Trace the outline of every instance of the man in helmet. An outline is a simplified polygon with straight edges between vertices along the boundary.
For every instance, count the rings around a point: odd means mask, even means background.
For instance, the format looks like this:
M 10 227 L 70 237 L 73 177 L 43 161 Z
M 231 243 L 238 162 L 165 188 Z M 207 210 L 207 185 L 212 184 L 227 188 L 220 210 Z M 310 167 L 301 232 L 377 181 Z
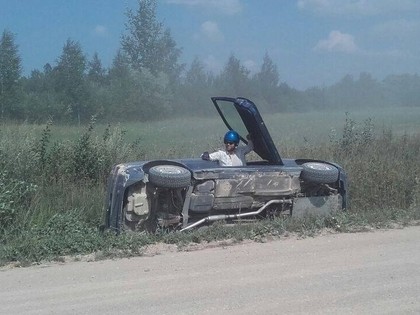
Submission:
M 209 154 L 209 152 L 204 152 L 201 156 L 203 160 L 218 161 L 221 166 L 242 166 L 246 165 L 245 155 L 253 150 L 253 143 L 251 139 L 250 135 L 247 135 L 248 144 L 245 146 L 238 146 L 239 144 L 240 138 L 237 132 L 232 129 L 225 134 L 224 138 L 225 150 L 220 150 Z

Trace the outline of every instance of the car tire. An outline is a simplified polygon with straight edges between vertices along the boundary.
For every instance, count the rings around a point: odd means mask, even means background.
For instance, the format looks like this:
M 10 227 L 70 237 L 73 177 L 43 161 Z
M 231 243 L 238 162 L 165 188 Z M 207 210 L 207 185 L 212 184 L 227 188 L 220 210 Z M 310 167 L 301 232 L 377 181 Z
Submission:
M 322 183 L 327 184 L 336 182 L 338 179 L 339 172 L 337 168 L 332 165 L 326 163 L 314 162 L 309 162 L 302 164 L 303 169 L 301 174 L 301 178 L 306 181 L 314 183 Z
M 156 186 L 160 187 L 169 188 L 181 188 L 189 186 L 191 181 L 191 175 L 190 171 L 182 167 L 173 165 L 160 165 L 149 168 L 149 181 Z

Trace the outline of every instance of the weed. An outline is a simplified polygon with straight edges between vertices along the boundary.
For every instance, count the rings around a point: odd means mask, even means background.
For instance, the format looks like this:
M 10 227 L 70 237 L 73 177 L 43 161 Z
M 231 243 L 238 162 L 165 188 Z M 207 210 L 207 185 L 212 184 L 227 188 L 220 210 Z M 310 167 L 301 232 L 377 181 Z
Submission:
M 47 123 L 45 127 L 42 132 L 41 137 L 38 144 L 34 149 L 39 161 L 39 167 L 41 171 L 45 168 L 45 165 L 47 161 L 47 148 L 49 144 L 51 136 L 51 127 L 53 123 L 52 118 L 49 118 Z
M 390 129 L 376 130 L 373 119 L 365 118 L 358 120 L 347 114 L 341 131 L 336 118 L 320 122 L 314 118 L 292 117 L 290 113 L 268 117 L 276 124 L 268 124 L 274 127 L 273 139 L 277 139 L 282 155 L 320 159 L 333 160 L 342 166 L 348 174 L 351 203 L 352 207 L 350 211 L 329 217 L 285 218 L 228 226 L 221 222 L 186 233 L 160 233 L 155 235 L 136 233 L 116 235 L 108 232 L 99 234 L 97 227 L 101 222 L 106 178 L 113 164 L 135 160 L 195 156 L 210 148 L 217 148 L 220 144 L 221 123 L 203 119 L 186 122 L 179 119 L 163 122 L 106 126 L 98 126 L 94 116 L 84 129 L 62 126 L 55 126 L 51 120 L 44 126 L 28 125 L 2 126 L 0 137 L 0 233 L 1 240 L 0 262 L 16 261 L 39 261 L 45 259 L 59 259 L 63 256 L 95 252 L 102 257 L 140 255 L 148 244 L 159 242 L 175 244 L 181 248 L 191 243 L 224 242 L 237 242 L 248 239 L 264 243 L 267 238 L 291 234 L 310 238 L 325 229 L 336 232 L 350 232 L 409 225 L 420 219 L 420 135 L 413 132 L 409 133 Z M 316 126 L 322 126 L 327 130 L 331 130 L 329 142 L 320 140 L 327 136 L 326 131 L 316 131 Z M 296 125 L 301 120 L 309 123 Z M 418 113 L 413 113 L 409 116 L 417 117 Z
M 30 183 L 24 181 L 18 180 L 10 176 L 7 171 L 2 171 L 0 174 L 0 227 L 4 229 L 14 221 L 18 214 L 19 210 L 29 206 L 32 194 L 36 191 L 36 186 Z

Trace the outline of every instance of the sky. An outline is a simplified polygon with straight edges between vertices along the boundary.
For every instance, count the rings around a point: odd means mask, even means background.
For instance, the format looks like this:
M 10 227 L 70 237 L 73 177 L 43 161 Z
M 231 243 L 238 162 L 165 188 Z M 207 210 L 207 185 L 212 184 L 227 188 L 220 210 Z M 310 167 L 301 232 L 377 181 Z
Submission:
M 297 89 L 305 89 L 315 86 L 330 86 L 350 73 L 356 80 L 361 72 L 368 72 L 379 81 L 392 74 L 420 74 L 420 0 L 157 0 L 157 19 L 170 29 L 173 38 L 182 50 L 180 61 L 188 66 L 195 57 L 199 58 L 208 70 L 216 74 L 222 69 L 232 54 L 253 73 L 259 72 L 265 53 L 269 55 L 278 68 L 280 80 Z M 46 62 L 55 65 L 68 38 L 78 42 L 89 61 L 96 51 L 104 66 L 109 67 L 117 51 L 121 46 L 121 36 L 125 33 L 126 13 L 128 9 L 137 10 L 138 0 L 0 0 L 0 31 L 8 30 L 14 34 L 22 61 L 23 75 L 29 75 L 33 69 L 42 70 Z

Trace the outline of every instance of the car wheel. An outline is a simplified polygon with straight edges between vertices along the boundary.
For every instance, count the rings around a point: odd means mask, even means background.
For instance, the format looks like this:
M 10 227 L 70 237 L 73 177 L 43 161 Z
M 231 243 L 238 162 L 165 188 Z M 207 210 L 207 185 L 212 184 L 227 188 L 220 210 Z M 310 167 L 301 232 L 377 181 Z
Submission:
M 153 167 L 149 169 L 149 181 L 153 184 L 159 187 L 172 188 L 181 188 L 189 186 L 191 181 L 191 176 L 190 171 L 182 167 L 177 166 L 173 165 L 159 165 Z
M 332 165 L 324 163 L 314 162 L 310 162 L 302 164 L 303 169 L 301 175 L 302 179 L 309 182 L 318 183 L 324 183 L 326 184 L 336 182 L 338 179 L 339 172 L 337 168 Z

